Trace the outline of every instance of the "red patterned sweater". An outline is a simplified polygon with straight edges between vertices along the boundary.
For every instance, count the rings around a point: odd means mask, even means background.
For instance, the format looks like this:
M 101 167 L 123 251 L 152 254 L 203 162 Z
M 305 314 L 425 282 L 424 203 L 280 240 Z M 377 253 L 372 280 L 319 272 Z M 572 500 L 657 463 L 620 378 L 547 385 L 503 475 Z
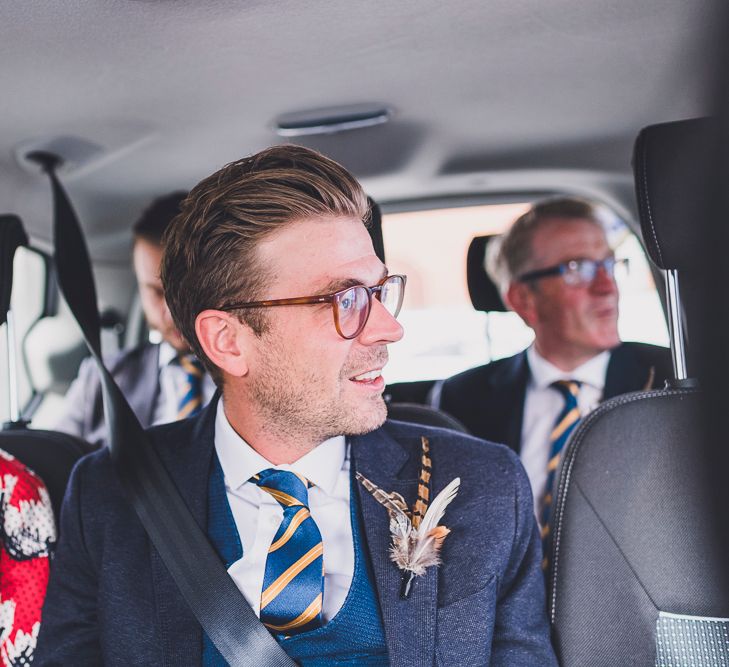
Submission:
M 56 538 L 54 518 L 49 496 L 42 481 L 12 456 L 0 449 L 0 662 L 3 666 L 22 667 L 30 664 L 37 639 L 41 616 L 41 609 L 49 577 L 49 555 Z

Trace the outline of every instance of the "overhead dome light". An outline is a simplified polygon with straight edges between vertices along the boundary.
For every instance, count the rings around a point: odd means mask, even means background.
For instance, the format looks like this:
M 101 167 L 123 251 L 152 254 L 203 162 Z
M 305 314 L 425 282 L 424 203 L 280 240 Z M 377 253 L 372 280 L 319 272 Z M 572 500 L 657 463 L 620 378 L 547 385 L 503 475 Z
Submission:
M 283 114 L 276 119 L 274 127 L 277 134 L 286 137 L 294 137 L 334 133 L 379 125 L 388 122 L 392 114 L 392 110 L 386 106 L 379 104 L 358 104 L 344 106 L 324 108 Z
M 105 156 L 105 151 L 103 147 L 87 139 L 74 136 L 59 135 L 26 141 L 15 148 L 15 156 L 19 164 L 25 169 L 32 172 L 37 172 L 39 165 L 38 161 L 30 156 L 34 154 L 50 154 L 58 156 L 60 160 L 58 167 L 58 172 L 67 174 L 79 172 Z

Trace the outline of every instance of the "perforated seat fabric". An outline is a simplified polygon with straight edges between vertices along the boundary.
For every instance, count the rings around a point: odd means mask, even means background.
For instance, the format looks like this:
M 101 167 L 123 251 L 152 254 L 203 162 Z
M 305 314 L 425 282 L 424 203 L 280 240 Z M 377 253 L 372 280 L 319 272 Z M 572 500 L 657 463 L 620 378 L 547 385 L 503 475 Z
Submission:
M 549 577 L 550 611 L 555 647 L 562 667 L 655 666 L 659 612 L 705 617 L 729 618 L 729 568 L 721 551 L 716 516 L 706 509 L 713 507 L 712 477 L 697 442 L 701 427 L 701 393 L 694 389 L 674 389 L 624 395 L 606 402 L 582 421 L 571 437 L 560 468 L 553 526 L 552 569 Z
M 729 619 L 710 618 L 671 614 L 663 612 L 659 615 L 656 634 L 656 667 L 726 667 L 729 663 Z

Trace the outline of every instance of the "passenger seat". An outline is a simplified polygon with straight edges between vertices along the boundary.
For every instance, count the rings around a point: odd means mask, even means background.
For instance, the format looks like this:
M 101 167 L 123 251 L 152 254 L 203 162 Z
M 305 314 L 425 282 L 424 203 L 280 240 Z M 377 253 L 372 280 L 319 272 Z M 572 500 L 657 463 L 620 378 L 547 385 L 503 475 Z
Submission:
M 40 477 L 47 487 L 56 519 L 58 518 L 65 489 L 71 470 L 79 458 L 94 449 L 89 443 L 76 437 L 59 432 L 29 429 L 26 421 L 21 418 L 19 410 L 15 409 L 15 414 L 11 413 L 9 421 L 3 424 L 0 433 L 0 449 L 9 453 Z M 0 321 L 0 326 L 12 327 L 12 316 L 8 322 L 13 279 L 13 258 L 18 247 L 30 245 L 20 219 L 13 215 L 1 215 L 0 220 Z M 17 387 L 8 386 L 8 395 L 15 398 L 13 404 L 17 406 Z M 15 355 L 15 350 L 9 350 L 11 336 L 7 336 L 9 353 Z
M 491 357 L 490 314 L 496 312 L 507 312 L 508 308 L 504 304 L 497 286 L 491 279 L 485 268 L 486 253 L 489 245 L 499 235 L 484 235 L 474 237 L 469 245 L 467 256 L 467 283 L 470 299 L 475 310 L 486 314 L 486 326 L 485 335 L 489 350 L 489 357 Z M 430 390 L 427 401 L 430 406 L 437 407 L 440 403 L 440 394 L 444 380 L 438 380 Z
M 716 474 L 705 429 L 705 396 L 688 377 L 682 331 L 677 272 L 683 271 L 682 280 L 703 270 L 698 252 L 707 187 L 709 159 L 716 141 L 710 120 L 698 119 L 648 127 L 641 132 L 636 143 L 634 165 L 641 224 L 649 255 L 655 264 L 666 272 L 675 376 L 666 389 L 629 394 L 610 399 L 581 421 L 571 436 L 560 464 L 552 529 L 551 571 L 548 578 L 549 608 L 556 651 L 562 667 L 612 667 L 619 665 L 688 667 L 729 665 L 729 532 L 725 518 L 726 508 L 716 502 L 726 484 L 725 475 Z

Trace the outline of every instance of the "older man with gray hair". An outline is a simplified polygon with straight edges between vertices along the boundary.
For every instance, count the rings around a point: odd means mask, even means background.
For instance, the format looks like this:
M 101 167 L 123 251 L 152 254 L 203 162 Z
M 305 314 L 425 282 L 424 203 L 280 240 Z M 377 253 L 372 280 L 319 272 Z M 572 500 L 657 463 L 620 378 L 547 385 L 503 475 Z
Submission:
M 618 289 L 613 275 L 618 264 L 595 207 L 585 200 L 564 197 L 542 200 L 517 219 L 489 260 L 489 272 L 500 287 L 505 302 L 534 332 L 534 343 L 521 353 L 457 374 L 443 383 L 439 407 L 462 421 L 474 435 L 490 440 L 505 443 L 519 454 L 530 478 L 538 516 L 544 526 L 548 519 L 552 483 L 562 446 L 579 419 L 602 400 L 624 393 L 660 386 L 670 374 L 670 359 L 667 349 L 639 343 L 621 343 L 618 333 Z

